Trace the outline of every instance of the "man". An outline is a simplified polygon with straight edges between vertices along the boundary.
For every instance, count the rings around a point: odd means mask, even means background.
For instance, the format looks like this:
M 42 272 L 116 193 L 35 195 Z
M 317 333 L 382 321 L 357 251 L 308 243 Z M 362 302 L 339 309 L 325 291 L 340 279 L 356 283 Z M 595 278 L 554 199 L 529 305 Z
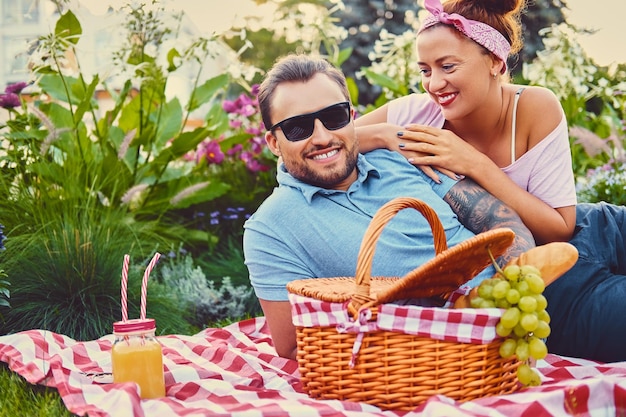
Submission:
M 296 359 L 296 340 L 285 286 L 290 280 L 317 277 L 354 276 L 357 257 L 363 235 L 373 216 L 382 205 L 397 197 L 415 197 L 425 202 L 437 212 L 445 230 L 449 248 L 481 232 L 498 227 L 508 227 L 516 233 L 516 239 L 504 258 L 518 255 L 534 246 L 533 238 L 516 213 L 470 180 L 454 181 L 442 175 L 441 183 L 433 182 L 397 153 L 386 150 L 375 150 L 365 156 L 358 153 L 358 145 L 346 81 L 342 73 L 323 59 L 293 55 L 277 62 L 260 87 L 259 102 L 264 124 L 269 127 L 265 137 L 271 151 L 281 159 L 278 175 L 279 186 L 246 223 L 244 235 L 244 253 L 251 281 L 266 317 L 277 353 L 281 356 Z M 372 271 L 372 276 L 402 276 L 434 256 L 432 233 L 428 223 L 418 211 L 404 209 L 390 221 L 377 242 Z M 493 268 L 488 268 L 468 283 L 473 286 L 494 273 Z

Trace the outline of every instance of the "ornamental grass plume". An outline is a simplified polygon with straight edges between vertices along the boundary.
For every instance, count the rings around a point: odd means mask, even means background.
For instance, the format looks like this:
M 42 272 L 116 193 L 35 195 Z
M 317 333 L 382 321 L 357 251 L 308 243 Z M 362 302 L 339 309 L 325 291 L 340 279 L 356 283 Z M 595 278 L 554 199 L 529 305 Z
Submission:
M 0 269 L 0 305 L 6 307 L 10 307 L 9 301 L 10 297 L 10 293 L 8 288 L 11 284 L 9 282 L 1 278 L 5 278 L 7 276 L 3 269 Z M 0 223 L 0 252 L 5 250 L 4 242 L 6 238 L 4 234 L 4 226 Z

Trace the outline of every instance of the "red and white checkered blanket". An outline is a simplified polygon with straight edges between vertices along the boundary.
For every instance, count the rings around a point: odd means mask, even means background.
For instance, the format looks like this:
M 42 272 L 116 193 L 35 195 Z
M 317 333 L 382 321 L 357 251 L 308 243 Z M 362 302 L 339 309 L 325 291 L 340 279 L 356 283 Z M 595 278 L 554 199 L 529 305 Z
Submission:
M 0 360 L 31 383 L 57 388 L 68 409 L 78 415 L 123 417 L 130 416 L 252 416 L 264 417 L 299 416 L 501 416 L 623 415 L 626 411 L 626 362 L 604 365 L 592 362 L 549 355 L 539 368 L 544 380 L 543 385 L 505 396 L 491 397 L 459 404 L 443 396 L 433 397 L 411 413 L 383 411 L 373 406 L 352 402 L 313 400 L 301 391 L 296 362 L 278 357 L 272 347 L 268 329 L 263 317 L 242 321 L 220 329 L 208 329 L 193 336 L 172 335 L 158 337 L 163 346 L 167 397 L 155 400 L 140 400 L 136 385 L 103 383 L 103 378 L 97 375 L 111 372 L 110 350 L 113 337 L 109 335 L 94 341 L 81 342 L 48 331 L 34 330 L 0 337 Z

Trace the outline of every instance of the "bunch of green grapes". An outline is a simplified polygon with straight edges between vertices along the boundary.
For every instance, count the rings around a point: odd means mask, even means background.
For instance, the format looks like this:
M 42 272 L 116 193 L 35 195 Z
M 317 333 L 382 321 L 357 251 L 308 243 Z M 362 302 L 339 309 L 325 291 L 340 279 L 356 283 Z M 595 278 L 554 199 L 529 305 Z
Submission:
M 528 265 L 509 265 L 503 270 L 498 268 L 498 273 L 491 278 L 482 282 L 477 290 L 478 296 L 471 300 L 471 306 L 475 308 L 488 308 L 493 307 L 506 309 L 496 327 L 496 333 L 505 339 L 499 348 L 500 356 L 506 359 L 515 355 L 522 363 L 517 370 L 517 378 L 523 385 L 530 386 L 540 385 L 541 381 L 536 370 L 532 369 L 530 365 L 531 359 L 538 360 L 545 358 L 548 352 L 544 339 L 550 335 L 550 316 L 546 310 L 547 304 L 546 298 L 542 295 L 545 285 L 540 272 L 536 267 Z

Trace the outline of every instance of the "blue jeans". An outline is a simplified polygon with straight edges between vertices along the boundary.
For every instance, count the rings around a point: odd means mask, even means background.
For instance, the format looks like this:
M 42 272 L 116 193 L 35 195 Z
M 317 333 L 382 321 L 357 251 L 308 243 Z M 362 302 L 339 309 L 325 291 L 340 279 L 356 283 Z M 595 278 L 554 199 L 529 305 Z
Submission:
M 626 361 L 626 207 L 603 203 L 591 204 L 583 204 L 577 206 L 577 223 L 574 236 L 570 241 L 579 251 L 579 259 L 573 268 L 545 289 L 544 295 L 548 298 L 548 311 L 552 319 L 550 324 L 552 332 L 547 341 L 549 352 L 566 356 L 576 357 L 606 362 Z

